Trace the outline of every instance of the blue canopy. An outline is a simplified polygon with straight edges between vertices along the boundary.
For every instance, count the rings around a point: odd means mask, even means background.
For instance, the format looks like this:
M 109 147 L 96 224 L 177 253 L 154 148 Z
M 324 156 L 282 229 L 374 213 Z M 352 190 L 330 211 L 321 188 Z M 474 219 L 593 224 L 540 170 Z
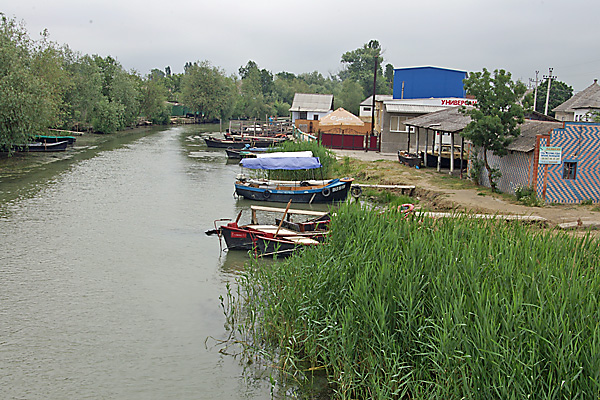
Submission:
M 268 158 L 245 158 L 241 160 L 240 165 L 246 168 L 252 169 L 275 170 L 273 169 L 290 170 L 315 169 L 322 166 L 318 157 L 272 157 Z

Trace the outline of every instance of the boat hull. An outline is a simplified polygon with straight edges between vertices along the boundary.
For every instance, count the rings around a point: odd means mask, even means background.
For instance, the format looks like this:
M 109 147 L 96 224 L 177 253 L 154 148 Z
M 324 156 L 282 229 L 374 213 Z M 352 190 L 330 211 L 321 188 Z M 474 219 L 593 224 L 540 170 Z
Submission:
M 253 243 L 256 237 L 256 233 L 242 227 L 238 227 L 237 224 L 233 225 L 229 225 L 220 226 L 220 233 L 224 239 L 229 250 L 244 250 L 248 251 L 253 249 Z
M 421 165 L 421 161 L 419 157 L 415 154 L 408 153 L 400 151 L 398 151 L 398 158 L 400 163 L 407 166 L 412 167 L 419 166 Z
M 239 150 L 243 149 L 247 147 L 256 147 L 263 148 L 268 147 L 272 145 L 280 143 L 286 139 L 274 138 L 268 138 L 263 138 L 251 139 L 229 140 L 211 138 L 203 138 L 208 148 L 212 148 L 235 149 Z
M 438 164 L 438 155 L 436 154 L 427 153 L 426 158 L 426 166 L 436 168 Z M 446 156 L 445 157 L 442 152 L 442 156 L 440 162 L 440 168 L 450 168 L 450 157 Z M 460 157 L 454 157 L 454 166 L 457 170 L 461 168 L 461 161 Z M 467 167 L 468 161 L 465 157 L 463 160 L 462 169 L 466 169 Z
M 280 190 L 275 188 L 265 187 L 254 187 L 248 184 L 238 181 L 235 185 L 236 194 L 247 199 L 259 201 L 288 203 L 290 200 L 294 203 L 329 203 L 343 201 L 346 199 L 351 186 L 352 180 L 343 180 L 335 179 L 325 186 L 316 188 L 300 187 L 296 190 Z
M 31 143 L 24 145 L 12 145 L 12 151 L 17 152 L 53 152 L 66 151 L 68 145 L 68 141 L 60 141 L 62 142 L 49 143 L 37 142 Z

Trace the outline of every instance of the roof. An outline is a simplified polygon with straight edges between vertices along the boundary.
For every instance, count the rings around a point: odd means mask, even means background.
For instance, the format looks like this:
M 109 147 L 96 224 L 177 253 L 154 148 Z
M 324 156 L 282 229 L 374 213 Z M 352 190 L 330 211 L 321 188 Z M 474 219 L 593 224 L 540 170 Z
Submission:
M 462 131 L 471 121 L 470 116 L 460 112 L 460 107 L 452 107 L 444 110 L 424 115 L 406 120 L 403 124 L 423 128 L 427 128 L 439 131 L 451 133 L 456 133 Z M 532 120 L 526 120 L 519 127 L 521 131 L 520 136 L 513 141 L 507 148 L 508 150 L 524 152 L 528 152 L 534 149 L 537 135 L 547 133 L 554 129 L 563 127 L 563 123 L 559 122 Z
M 340 125 L 353 126 L 364 126 L 364 122 L 359 118 L 353 114 L 346 110 L 342 108 L 338 108 L 338 109 L 328 114 L 322 118 L 319 122 L 319 126 L 336 126 Z
M 327 112 L 333 109 L 333 95 L 329 94 L 308 94 L 296 93 L 294 97 L 292 106 L 289 111 L 294 111 L 298 112 L 302 111 L 323 112 Z
M 375 100 L 378 101 L 384 101 L 391 100 L 393 99 L 393 95 L 376 95 Z M 359 104 L 362 106 L 368 106 L 372 105 L 373 100 L 373 96 L 369 96 L 369 97 Z
M 385 101 L 384 103 L 386 112 L 397 113 L 419 114 L 423 114 L 430 113 L 448 108 L 445 106 L 430 105 L 412 104 L 394 102 L 390 101 L 390 102 Z
M 539 134 L 545 134 L 554 129 L 563 127 L 563 122 L 555 122 L 532 120 L 525 120 L 525 122 L 519 126 L 521 132 L 519 137 L 516 138 L 511 144 L 507 146 L 507 149 L 512 151 L 527 152 L 534 150 L 536 142 L 536 136 Z
M 600 85 L 598 85 L 597 81 L 593 81 L 595 82 L 587 88 L 580 92 L 576 94 L 568 100 L 556 107 L 551 111 L 558 112 L 572 112 L 576 109 L 587 108 L 600 108 Z
M 427 114 L 404 121 L 405 126 L 406 125 L 414 126 L 422 128 L 428 128 L 445 132 L 457 132 L 462 130 L 469 124 L 471 120 L 470 116 L 460 113 L 460 107 L 443 107 L 443 109 L 438 111 Z
M 399 68 L 394 69 L 394 71 L 401 70 L 419 70 L 428 69 L 439 70 L 457 72 L 466 73 L 467 71 L 449 68 L 434 66 L 415 66 L 411 67 L 407 67 Z

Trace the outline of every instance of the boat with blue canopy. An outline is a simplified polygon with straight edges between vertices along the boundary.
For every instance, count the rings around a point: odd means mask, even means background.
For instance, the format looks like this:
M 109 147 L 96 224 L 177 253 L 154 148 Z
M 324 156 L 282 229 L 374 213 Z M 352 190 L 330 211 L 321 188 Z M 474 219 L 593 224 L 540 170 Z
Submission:
M 265 179 L 251 179 L 241 173 L 235 183 L 235 191 L 237 195 L 252 200 L 274 202 L 289 202 L 291 199 L 293 203 L 326 203 L 346 200 L 354 178 L 339 178 L 328 180 L 307 180 L 285 181 Z M 280 157 L 243 158 L 239 164 L 244 168 L 256 170 L 292 170 L 315 170 L 322 167 L 318 157 L 297 157 L 288 156 Z

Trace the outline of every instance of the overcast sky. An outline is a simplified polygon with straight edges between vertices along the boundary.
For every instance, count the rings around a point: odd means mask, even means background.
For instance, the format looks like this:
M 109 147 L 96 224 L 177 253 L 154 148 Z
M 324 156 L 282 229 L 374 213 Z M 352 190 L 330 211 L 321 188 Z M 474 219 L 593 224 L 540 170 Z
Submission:
M 154 68 L 163 70 L 167 66 L 179 74 L 187 61 L 207 60 L 231 74 L 251 60 L 274 74 L 283 71 L 295 73 L 318 71 L 325 75 L 337 73 L 342 67 L 340 60 L 343 53 L 357 48 L 376 38 L 384 50 L 384 60 L 397 68 L 429 65 L 471 71 L 506 69 L 527 85 L 538 70 L 540 79 L 548 74 L 548 68 L 552 66 L 557 77 L 580 92 L 600 77 L 600 1 L 588 0 L 501 0 L 497 1 L 475 0 L 382 0 L 378 1 L 338 0 L 162 0 L 12 0 L 0 6 L 0 12 L 24 22 L 32 39 L 47 27 L 52 41 L 64 44 L 81 53 L 115 57 L 127 70 L 134 69 L 144 75 Z

